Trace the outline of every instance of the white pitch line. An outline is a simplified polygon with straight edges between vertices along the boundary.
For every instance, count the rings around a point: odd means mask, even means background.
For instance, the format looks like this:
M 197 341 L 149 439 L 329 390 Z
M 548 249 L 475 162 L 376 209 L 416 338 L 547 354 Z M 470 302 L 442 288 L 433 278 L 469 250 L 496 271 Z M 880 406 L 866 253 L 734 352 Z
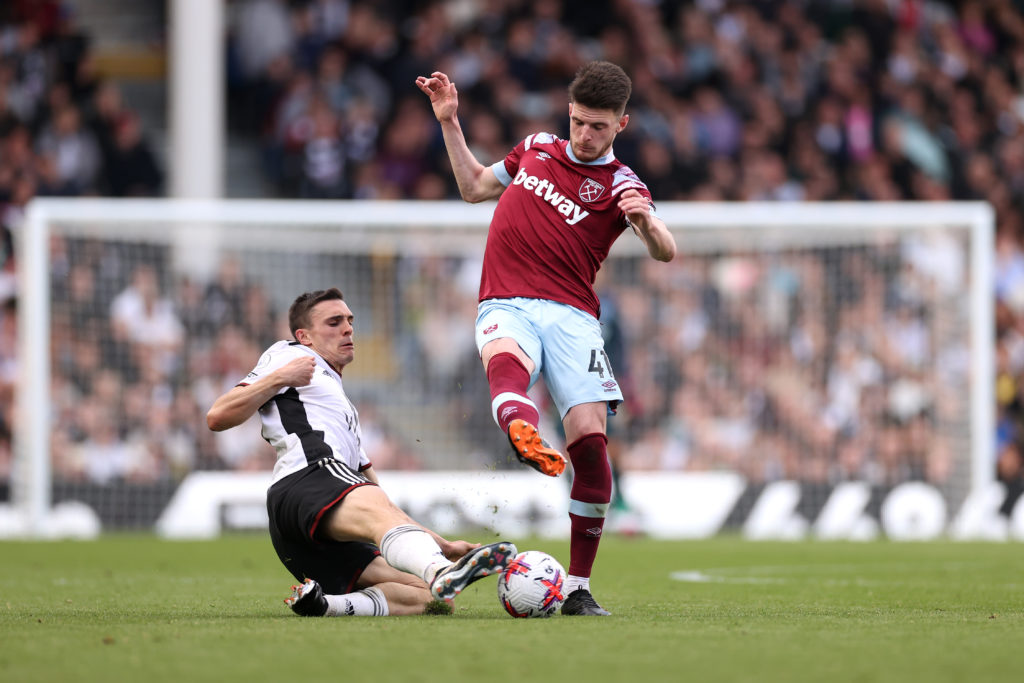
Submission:
M 671 579 L 683 582 L 700 583 L 734 583 L 757 584 L 772 584 L 787 583 L 786 579 L 758 577 L 730 577 L 714 576 L 698 571 L 677 571 L 670 574 Z

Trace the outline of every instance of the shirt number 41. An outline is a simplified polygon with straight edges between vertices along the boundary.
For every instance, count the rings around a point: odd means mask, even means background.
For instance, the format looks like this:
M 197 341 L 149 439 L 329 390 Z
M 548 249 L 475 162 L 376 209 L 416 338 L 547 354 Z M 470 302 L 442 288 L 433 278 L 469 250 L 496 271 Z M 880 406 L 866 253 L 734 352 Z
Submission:
M 591 350 L 590 362 L 588 371 L 593 372 L 598 374 L 600 379 L 605 379 L 606 373 L 609 379 L 614 379 L 609 358 L 603 349 L 596 348 Z

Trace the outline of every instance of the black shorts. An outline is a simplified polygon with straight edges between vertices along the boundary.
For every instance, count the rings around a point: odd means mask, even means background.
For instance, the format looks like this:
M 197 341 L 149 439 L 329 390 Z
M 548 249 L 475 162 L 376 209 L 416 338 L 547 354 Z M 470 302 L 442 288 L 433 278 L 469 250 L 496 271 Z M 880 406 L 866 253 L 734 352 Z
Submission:
M 376 545 L 359 542 L 337 542 L 320 538 L 317 531 L 323 516 L 355 488 L 374 484 L 362 474 L 351 469 L 337 459 L 325 458 L 273 484 L 267 492 L 267 505 L 271 540 L 280 560 L 296 579 L 313 578 L 330 594 L 343 594 L 353 591 L 360 576 L 365 568 L 380 552 Z

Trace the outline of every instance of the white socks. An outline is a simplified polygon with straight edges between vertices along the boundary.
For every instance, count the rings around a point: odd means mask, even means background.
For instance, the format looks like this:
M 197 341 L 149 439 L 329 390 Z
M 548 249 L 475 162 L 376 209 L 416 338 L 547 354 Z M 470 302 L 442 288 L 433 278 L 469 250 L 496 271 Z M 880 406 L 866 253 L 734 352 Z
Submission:
M 370 587 L 359 591 L 342 595 L 325 595 L 328 604 L 328 608 L 324 616 L 330 617 L 347 616 L 387 616 L 389 612 L 387 601 L 382 591 L 376 587 Z
M 439 570 L 452 564 L 443 554 L 433 537 L 419 526 L 407 524 L 397 526 L 386 532 L 381 540 L 380 547 L 383 558 L 392 567 L 419 577 L 429 584 Z M 326 616 L 387 616 L 389 612 L 388 603 L 382 591 L 376 587 L 370 587 L 356 592 L 340 595 L 325 595 L 328 605 Z
M 392 567 L 420 577 L 430 585 L 438 570 L 452 564 L 444 555 L 432 536 L 416 525 L 399 525 L 386 532 L 381 540 L 380 547 L 383 558 Z
M 580 577 L 569 574 L 566 577 L 563 587 L 563 594 L 567 597 L 577 589 L 582 588 L 589 591 L 589 577 Z

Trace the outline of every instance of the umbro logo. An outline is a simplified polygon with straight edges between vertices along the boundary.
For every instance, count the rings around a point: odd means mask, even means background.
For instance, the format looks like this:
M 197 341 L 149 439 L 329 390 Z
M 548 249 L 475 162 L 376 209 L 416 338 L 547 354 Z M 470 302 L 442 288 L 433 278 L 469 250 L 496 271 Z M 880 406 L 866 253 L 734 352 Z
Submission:
M 552 157 L 551 156 L 551 155 L 545 152 L 538 152 L 537 155 L 537 159 L 541 161 L 544 161 Z
M 322 375 L 330 377 L 330 373 L 325 369 L 322 369 L 321 374 L 324 374 Z
M 610 391 L 617 387 L 617 383 L 614 381 L 609 380 L 609 381 L 602 383 L 602 386 L 606 388 L 606 390 Z
M 498 324 L 494 324 L 486 328 L 483 332 L 483 334 L 486 335 L 490 334 L 496 331 L 498 327 Z
M 597 537 L 601 536 L 603 531 L 602 527 L 593 527 L 586 530 L 585 533 L 589 536 Z

